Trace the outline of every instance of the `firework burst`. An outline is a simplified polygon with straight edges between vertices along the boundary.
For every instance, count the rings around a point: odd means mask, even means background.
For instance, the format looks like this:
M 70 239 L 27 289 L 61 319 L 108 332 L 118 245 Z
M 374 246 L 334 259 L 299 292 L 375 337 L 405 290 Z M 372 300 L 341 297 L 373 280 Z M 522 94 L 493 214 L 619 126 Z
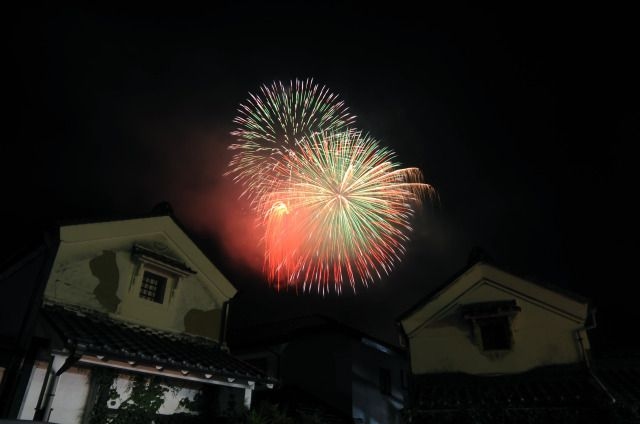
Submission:
M 226 174 L 233 176 L 234 180 L 245 187 L 244 195 L 256 206 L 257 199 L 267 191 L 279 177 L 273 174 L 273 170 L 281 160 L 291 153 L 299 140 L 322 131 L 336 131 L 347 128 L 355 119 L 340 100 L 325 87 L 314 83 L 312 79 L 291 81 L 286 85 L 281 82 L 274 82 L 269 86 L 261 85 L 259 94 L 250 94 L 246 102 L 240 105 L 238 113 L 234 121 L 238 126 L 232 133 L 239 141 L 228 148 L 236 151 L 229 165 L 230 169 Z
M 416 168 L 401 168 L 394 160 L 395 155 L 391 150 L 380 146 L 375 139 L 352 130 L 338 133 L 330 132 L 315 134 L 298 142 L 295 151 L 278 162 L 274 171 L 276 175 L 286 175 L 261 198 L 259 204 L 265 230 L 265 266 L 270 281 L 278 287 L 296 285 L 305 290 L 316 290 L 324 294 L 332 289 L 339 293 L 344 282 L 348 282 L 355 291 L 357 281 L 365 286 L 389 272 L 404 253 L 404 245 L 411 230 L 410 221 L 416 207 L 424 195 L 432 192 L 431 186 L 422 182 L 422 173 Z
M 244 187 L 243 197 L 247 198 L 258 217 L 264 250 L 264 266 L 269 282 L 279 289 L 293 287 L 324 294 L 331 291 L 339 293 L 347 282 L 355 292 L 358 283 L 365 286 L 389 273 L 402 256 L 411 230 L 410 222 L 416 208 L 425 196 L 433 193 L 432 187 L 424 182 L 418 168 L 402 168 L 395 160 L 395 153 L 367 135 L 351 128 L 354 118 L 337 96 L 309 80 L 297 81 L 285 85 L 279 82 L 262 86 L 258 95 L 252 95 L 239 109 L 239 114 L 233 121 L 239 126 L 232 133 L 238 141 L 229 147 L 234 153 L 227 174 Z

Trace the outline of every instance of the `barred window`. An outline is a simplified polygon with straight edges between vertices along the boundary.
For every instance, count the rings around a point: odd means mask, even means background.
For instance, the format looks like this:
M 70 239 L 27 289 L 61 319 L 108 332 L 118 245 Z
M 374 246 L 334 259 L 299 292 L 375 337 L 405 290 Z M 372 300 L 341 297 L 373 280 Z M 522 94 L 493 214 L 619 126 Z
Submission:
M 143 276 L 142 286 L 139 294 L 140 298 L 146 299 L 158 303 L 164 303 L 164 295 L 166 286 L 167 278 L 150 272 L 146 271 Z

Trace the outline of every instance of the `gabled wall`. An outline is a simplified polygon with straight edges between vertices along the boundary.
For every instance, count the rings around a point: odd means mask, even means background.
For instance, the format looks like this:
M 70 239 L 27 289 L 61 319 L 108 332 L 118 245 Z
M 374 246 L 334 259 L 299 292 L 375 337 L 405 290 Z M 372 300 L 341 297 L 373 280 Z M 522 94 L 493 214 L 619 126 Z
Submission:
M 167 216 L 130 221 L 121 221 L 65 227 L 61 228 L 60 244 L 45 292 L 45 299 L 61 303 L 79 306 L 110 314 L 115 318 L 166 331 L 184 332 L 219 340 L 223 304 L 235 291 L 221 274 L 217 275 L 208 268 L 214 266 L 203 262 L 199 251 L 195 252 L 189 241 L 179 240 L 181 233 Z M 141 245 L 158 253 L 169 256 L 183 263 L 196 272 L 179 275 L 160 266 L 143 262 L 132 257 L 133 244 Z M 158 303 L 139 297 L 145 270 L 167 278 L 163 303 Z
M 587 309 L 586 305 L 542 287 L 517 278 L 490 267 L 473 269 L 450 287 L 402 321 L 403 327 L 409 338 L 412 372 L 416 374 L 454 372 L 461 372 L 473 374 L 513 373 L 521 372 L 544 365 L 574 363 L 583 360 L 583 348 L 589 348 L 584 325 Z M 484 351 L 478 339 L 477 331 L 469 319 L 463 318 L 462 309 L 464 305 L 492 301 L 515 301 L 520 310 L 511 320 L 512 340 L 512 349 L 497 351 Z M 577 335 L 582 338 L 582 347 Z

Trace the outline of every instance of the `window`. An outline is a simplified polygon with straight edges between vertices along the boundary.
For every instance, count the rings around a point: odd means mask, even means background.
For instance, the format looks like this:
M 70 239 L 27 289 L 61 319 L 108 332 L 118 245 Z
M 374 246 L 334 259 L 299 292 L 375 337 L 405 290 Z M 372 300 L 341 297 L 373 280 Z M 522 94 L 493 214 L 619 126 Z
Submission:
M 141 288 L 139 294 L 140 298 L 146 299 L 161 304 L 164 302 L 164 297 L 167 280 L 167 278 L 147 271 L 144 271 Z
M 512 329 L 511 327 L 513 319 L 521 309 L 514 301 L 495 301 L 493 302 L 486 302 L 464 305 L 462 309 L 464 318 L 471 322 L 475 340 L 479 348 L 484 352 L 503 352 L 511 350 L 513 343 Z
M 160 242 L 153 242 L 154 249 L 160 249 L 161 253 L 138 243 L 133 244 L 131 252 L 131 259 L 137 265 L 132 275 L 129 289 L 133 296 L 138 290 L 138 298 L 156 303 L 169 305 L 174 297 L 179 284 L 180 279 L 196 274 L 196 272 L 190 268 L 175 255 L 169 257 L 169 250 Z
M 390 395 L 391 393 L 391 377 L 390 370 L 385 368 L 380 368 L 379 380 L 380 386 L 380 392 L 385 395 Z
M 509 319 L 506 315 L 501 317 L 487 318 L 477 320 L 476 323 L 480 329 L 482 345 L 482 350 L 507 350 L 511 349 L 512 336 Z

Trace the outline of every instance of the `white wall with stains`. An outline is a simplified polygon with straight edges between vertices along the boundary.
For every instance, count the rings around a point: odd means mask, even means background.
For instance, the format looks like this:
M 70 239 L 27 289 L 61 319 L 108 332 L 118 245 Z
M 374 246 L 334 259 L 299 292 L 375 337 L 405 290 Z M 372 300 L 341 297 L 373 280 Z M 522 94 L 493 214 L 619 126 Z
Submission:
M 109 314 L 115 318 L 162 330 L 176 332 L 189 332 L 196 335 L 217 339 L 219 335 L 220 315 L 225 298 L 210 288 L 210 283 L 204 280 L 201 273 L 178 278 L 148 264 L 139 263 L 132 259 L 131 251 L 134 244 L 141 244 L 161 253 L 171 256 L 193 267 L 181 253 L 178 246 L 173 246 L 171 241 L 163 234 L 147 234 L 86 242 L 61 242 L 45 292 L 45 298 L 55 302 L 79 306 Z M 139 297 L 143 274 L 146 269 L 168 278 L 164 299 L 162 304 Z M 199 327 L 189 328 L 185 327 L 185 316 L 191 311 L 198 320 L 198 313 L 211 312 L 202 316 L 208 323 L 198 323 Z M 204 325 L 217 327 L 211 332 Z

